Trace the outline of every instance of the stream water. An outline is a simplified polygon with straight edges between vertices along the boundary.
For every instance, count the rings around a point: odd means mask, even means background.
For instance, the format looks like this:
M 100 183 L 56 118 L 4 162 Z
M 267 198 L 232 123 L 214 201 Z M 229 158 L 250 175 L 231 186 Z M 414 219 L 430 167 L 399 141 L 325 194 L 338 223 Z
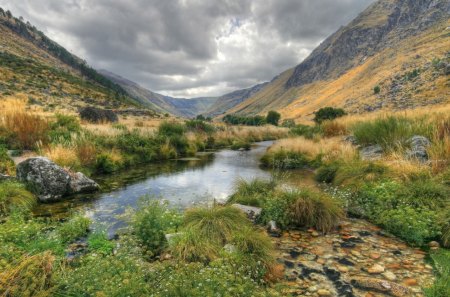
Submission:
M 268 141 L 255 144 L 250 151 L 242 151 L 222 150 L 215 152 L 198 154 L 193 158 L 188 158 L 141 166 L 107 176 L 95 176 L 94 178 L 100 185 L 103 190 L 94 194 L 76 196 L 64 201 L 56 203 L 39 205 L 34 212 L 37 216 L 67 217 L 69 212 L 81 211 L 91 218 L 95 224 L 104 225 L 111 234 L 127 224 L 122 218 L 127 216 L 126 210 L 130 208 L 136 208 L 140 197 L 147 195 L 156 199 L 164 199 L 169 201 L 171 206 L 183 209 L 193 205 L 211 202 L 214 200 L 223 201 L 233 192 L 234 185 L 238 179 L 250 180 L 257 177 L 269 178 L 271 173 L 261 168 L 259 160 L 266 150 L 273 143 Z

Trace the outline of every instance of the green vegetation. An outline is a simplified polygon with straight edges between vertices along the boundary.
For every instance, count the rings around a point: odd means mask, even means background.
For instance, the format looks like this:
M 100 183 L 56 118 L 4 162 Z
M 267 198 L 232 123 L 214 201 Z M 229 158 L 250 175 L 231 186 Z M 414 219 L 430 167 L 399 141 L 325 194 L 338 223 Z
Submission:
M 268 180 L 256 178 L 248 182 L 242 179 L 237 182 L 235 188 L 235 194 L 231 195 L 228 201 L 230 203 L 235 203 L 252 206 L 261 207 L 265 201 L 268 193 L 274 190 L 276 186 L 275 180 Z
M 318 123 L 319 124 L 326 120 L 333 120 L 342 116 L 346 115 L 345 111 L 343 109 L 330 107 L 320 108 L 317 112 L 315 112 L 314 122 Z
M 375 95 L 380 93 L 381 91 L 381 89 L 379 85 L 375 86 L 373 90 Z
M 8 156 L 6 147 L 0 143 L 0 174 L 12 175 L 15 174 L 15 167 L 14 163 L 9 156 Z
M 425 296 L 430 297 L 444 297 L 450 295 L 450 251 L 441 249 L 441 250 L 432 253 L 431 257 L 438 275 L 436 282 L 430 287 L 424 289 Z
M 408 139 L 415 135 L 421 135 L 427 137 L 431 137 L 431 126 L 423 120 L 411 119 L 405 117 L 391 116 L 378 119 L 371 121 L 356 123 L 352 128 L 353 133 L 358 143 L 362 145 L 371 145 L 378 144 L 387 150 L 393 150 L 409 146 L 406 142 Z
M 261 116 L 246 117 L 242 116 L 232 115 L 227 115 L 223 118 L 223 122 L 224 122 L 231 125 L 238 125 L 257 126 L 261 126 L 266 124 L 267 123 L 265 118 Z
M 267 167 L 281 169 L 293 169 L 316 168 L 321 165 L 321 156 L 319 155 L 312 159 L 305 154 L 300 152 L 295 152 L 287 150 L 282 149 L 274 152 L 269 152 L 264 155 L 261 160 L 262 164 Z
M 280 113 L 279 113 L 275 111 L 269 111 L 266 117 L 266 122 L 275 126 L 278 126 L 279 122 L 279 121 L 281 117 Z
M 0 182 L 0 217 L 9 215 L 13 212 L 18 211 L 29 211 L 36 203 L 36 199 L 31 193 L 26 190 L 24 185 L 16 182 Z

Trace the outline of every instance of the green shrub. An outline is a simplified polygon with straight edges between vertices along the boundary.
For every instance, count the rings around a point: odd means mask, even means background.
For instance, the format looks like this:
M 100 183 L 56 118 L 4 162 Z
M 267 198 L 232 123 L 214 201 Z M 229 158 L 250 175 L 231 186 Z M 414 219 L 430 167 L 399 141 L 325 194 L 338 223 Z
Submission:
M 346 112 L 342 109 L 340 108 L 326 107 L 320 109 L 316 112 L 315 113 L 314 122 L 319 123 L 319 124 L 325 120 L 333 120 L 339 117 L 346 115 Z
M 361 187 L 364 182 L 376 181 L 384 177 L 384 175 L 388 172 L 388 168 L 383 165 L 377 163 L 369 162 L 369 163 L 358 160 L 353 160 L 353 161 L 340 164 L 334 178 L 333 184 L 340 186 L 351 186 L 357 189 Z
M 165 233 L 177 231 L 179 225 L 181 220 L 178 213 L 169 209 L 167 203 L 157 200 L 153 200 L 149 197 L 144 197 L 139 201 L 138 210 L 134 217 L 132 226 L 135 234 L 145 245 L 151 257 L 159 255 L 167 245 Z
M 16 182 L 0 182 L 0 217 L 5 216 L 9 214 L 14 211 L 30 211 L 37 201 L 35 196 L 26 190 L 24 185 Z
M 267 114 L 266 118 L 266 122 L 275 126 L 278 126 L 279 121 L 281 117 L 281 114 L 275 111 L 269 111 Z
M 380 93 L 381 91 L 381 89 L 379 85 L 375 86 L 373 90 L 375 95 Z
M 281 126 L 287 128 L 294 128 L 296 125 L 294 120 L 292 119 L 286 119 L 282 122 Z
M 389 116 L 384 118 L 380 118 L 373 121 L 368 121 L 356 123 L 351 129 L 357 141 L 357 143 L 364 146 L 377 144 L 382 146 L 385 150 L 390 151 L 409 146 L 408 145 L 407 140 L 416 135 L 420 135 L 430 137 L 431 135 L 431 126 L 427 124 L 422 120 L 418 119 L 413 119 L 397 116 Z
M 251 143 L 247 141 L 236 140 L 232 142 L 231 149 L 233 150 L 237 150 L 241 149 L 250 150 L 251 148 Z
M 436 223 L 438 219 L 436 212 L 425 209 L 417 209 L 409 207 L 400 207 L 396 209 L 386 210 L 381 213 L 378 221 L 386 230 L 413 245 L 421 246 L 431 240 L 437 239 L 440 235 L 441 229 Z
M 69 243 L 74 241 L 86 235 L 88 231 L 91 222 L 88 218 L 78 215 L 71 218 L 66 222 L 65 222 L 58 227 L 56 231 L 61 241 L 65 243 Z
M 223 122 L 233 125 L 238 125 L 257 126 L 261 126 L 265 124 L 266 124 L 266 118 L 261 116 L 246 117 L 242 116 L 232 115 L 228 114 L 230 115 L 226 115 L 223 119 Z
M 148 162 L 153 160 L 157 157 L 158 147 L 162 144 L 160 143 L 165 143 L 165 139 L 159 143 L 151 137 L 143 135 L 137 130 L 134 130 L 129 132 L 127 131 L 118 135 L 115 142 L 116 147 L 120 149 L 123 153 L 131 154 L 134 159 L 134 163 L 139 163 Z

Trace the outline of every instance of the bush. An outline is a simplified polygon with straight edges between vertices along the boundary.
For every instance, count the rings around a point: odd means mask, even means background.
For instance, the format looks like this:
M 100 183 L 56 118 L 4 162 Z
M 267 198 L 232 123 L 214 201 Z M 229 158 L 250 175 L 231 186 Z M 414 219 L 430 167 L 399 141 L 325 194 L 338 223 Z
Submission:
M 315 112 L 314 122 L 319 123 L 319 124 L 326 120 L 333 120 L 339 117 L 346 115 L 345 111 L 343 109 L 330 107 L 320 108 L 317 112 Z
M 150 256 L 153 257 L 159 255 L 167 245 L 165 234 L 170 231 L 177 231 L 180 221 L 179 215 L 176 212 L 169 210 L 167 204 L 158 200 L 151 200 L 150 197 L 144 197 L 139 201 L 138 210 L 134 217 L 132 226 L 135 234 L 145 245 Z
M 251 148 L 251 143 L 246 141 L 236 140 L 231 144 L 231 147 L 229 147 L 233 150 L 240 150 L 238 149 L 250 150 Z
M 26 190 L 24 185 L 16 182 L 0 182 L 0 217 L 5 216 L 15 211 L 30 211 L 37 201 L 35 196 Z
M 287 128 L 292 128 L 296 126 L 294 125 L 296 125 L 294 120 L 292 119 L 286 119 L 282 122 L 281 126 Z
M 378 86 L 375 86 L 373 90 L 375 95 L 380 93 L 381 91 L 381 90 L 380 86 L 376 85 Z
M 165 121 L 160 124 L 160 125 L 158 129 L 158 135 L 163 136 L 171 137 L 176 136 L 182 136 L 185 132 L 185 127 L 183 124 L 175 122 L 169 122 Z
M 378 220 L 378 221 L 386 230 L 413 245 L 421 246 L 428 242 L 437 238 L 440 234 L 441 230 L 436 223 L 438 218 L 436 212 L 434 211 L 423 209 L 417 209 L 409 207 L 400 207 L 396 209 L 386 210 L 382 212 Z
M 266 117 L 266 122 L 275 126 L 278 126 L 279 122 L 279 121 L 281 117 L 280 113 L 279 113 L 275 111 L 269 111 Z
M 94 123 L 117 122 L 118 120 L 118 116 L 111 110 L 102 109 L 88 106 L 80 109 L 79 114 L 81 118 L 81 119 Z
M 233 125 L 238 125 L 257 126 L 261 126 L 265 124 L 266 124 L 266 118 L 260 116 L 246 117 L 234 115 L 227 115 L 223 118 L 223 122 Z

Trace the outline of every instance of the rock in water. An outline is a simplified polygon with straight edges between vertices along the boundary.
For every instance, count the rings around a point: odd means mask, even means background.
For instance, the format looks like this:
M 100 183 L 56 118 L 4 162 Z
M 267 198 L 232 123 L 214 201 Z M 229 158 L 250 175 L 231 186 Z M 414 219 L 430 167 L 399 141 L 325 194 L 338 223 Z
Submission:
M 70 193 L 83 193 L 92 192 L 96 191 L 99 187 L 99 185 L 94 181 L 85 176 L 83 173 L 79 172 L 76 173 L 71 175 L 70 184 L 69 182 L 70 189 Z
M 116 114 L 111 110 L 99 109 L 100 108 L 90 107 L 85 107 L 80 109 L 79 113 L 81 118 L 84 120 L 95 123 L 104 122 L 117 122 L 118 118 Z
M 37 195 L 38 199 L 43 202 L 47 202 L 56 201 L 67 195 L 77 193 L 94 191 L 98 189 L 98 185 L 92 180 L 80 173 L 71 174 L 45 157 L 33 157 L 35 158 L 30 158 L 18 164 L 16 170 L 17 179 L 20 181 L 28 184 L 33 192 Z
M 360 152 L 362 160 L 376 160 L 381 158 L 383 154 L 383 148 L 379 145 L 372 145 L 374 146 L 370 146 L 362 148 Z
M 351 280 L 352 285 L 358 288 L 367 290 L 371 291 L 382 292 L 389 295 L 397 297 L 410 296 L 410 290 L 404 286 L 391 282 L 384 280 L 373 278 L 364 278 L 358 277 Z

